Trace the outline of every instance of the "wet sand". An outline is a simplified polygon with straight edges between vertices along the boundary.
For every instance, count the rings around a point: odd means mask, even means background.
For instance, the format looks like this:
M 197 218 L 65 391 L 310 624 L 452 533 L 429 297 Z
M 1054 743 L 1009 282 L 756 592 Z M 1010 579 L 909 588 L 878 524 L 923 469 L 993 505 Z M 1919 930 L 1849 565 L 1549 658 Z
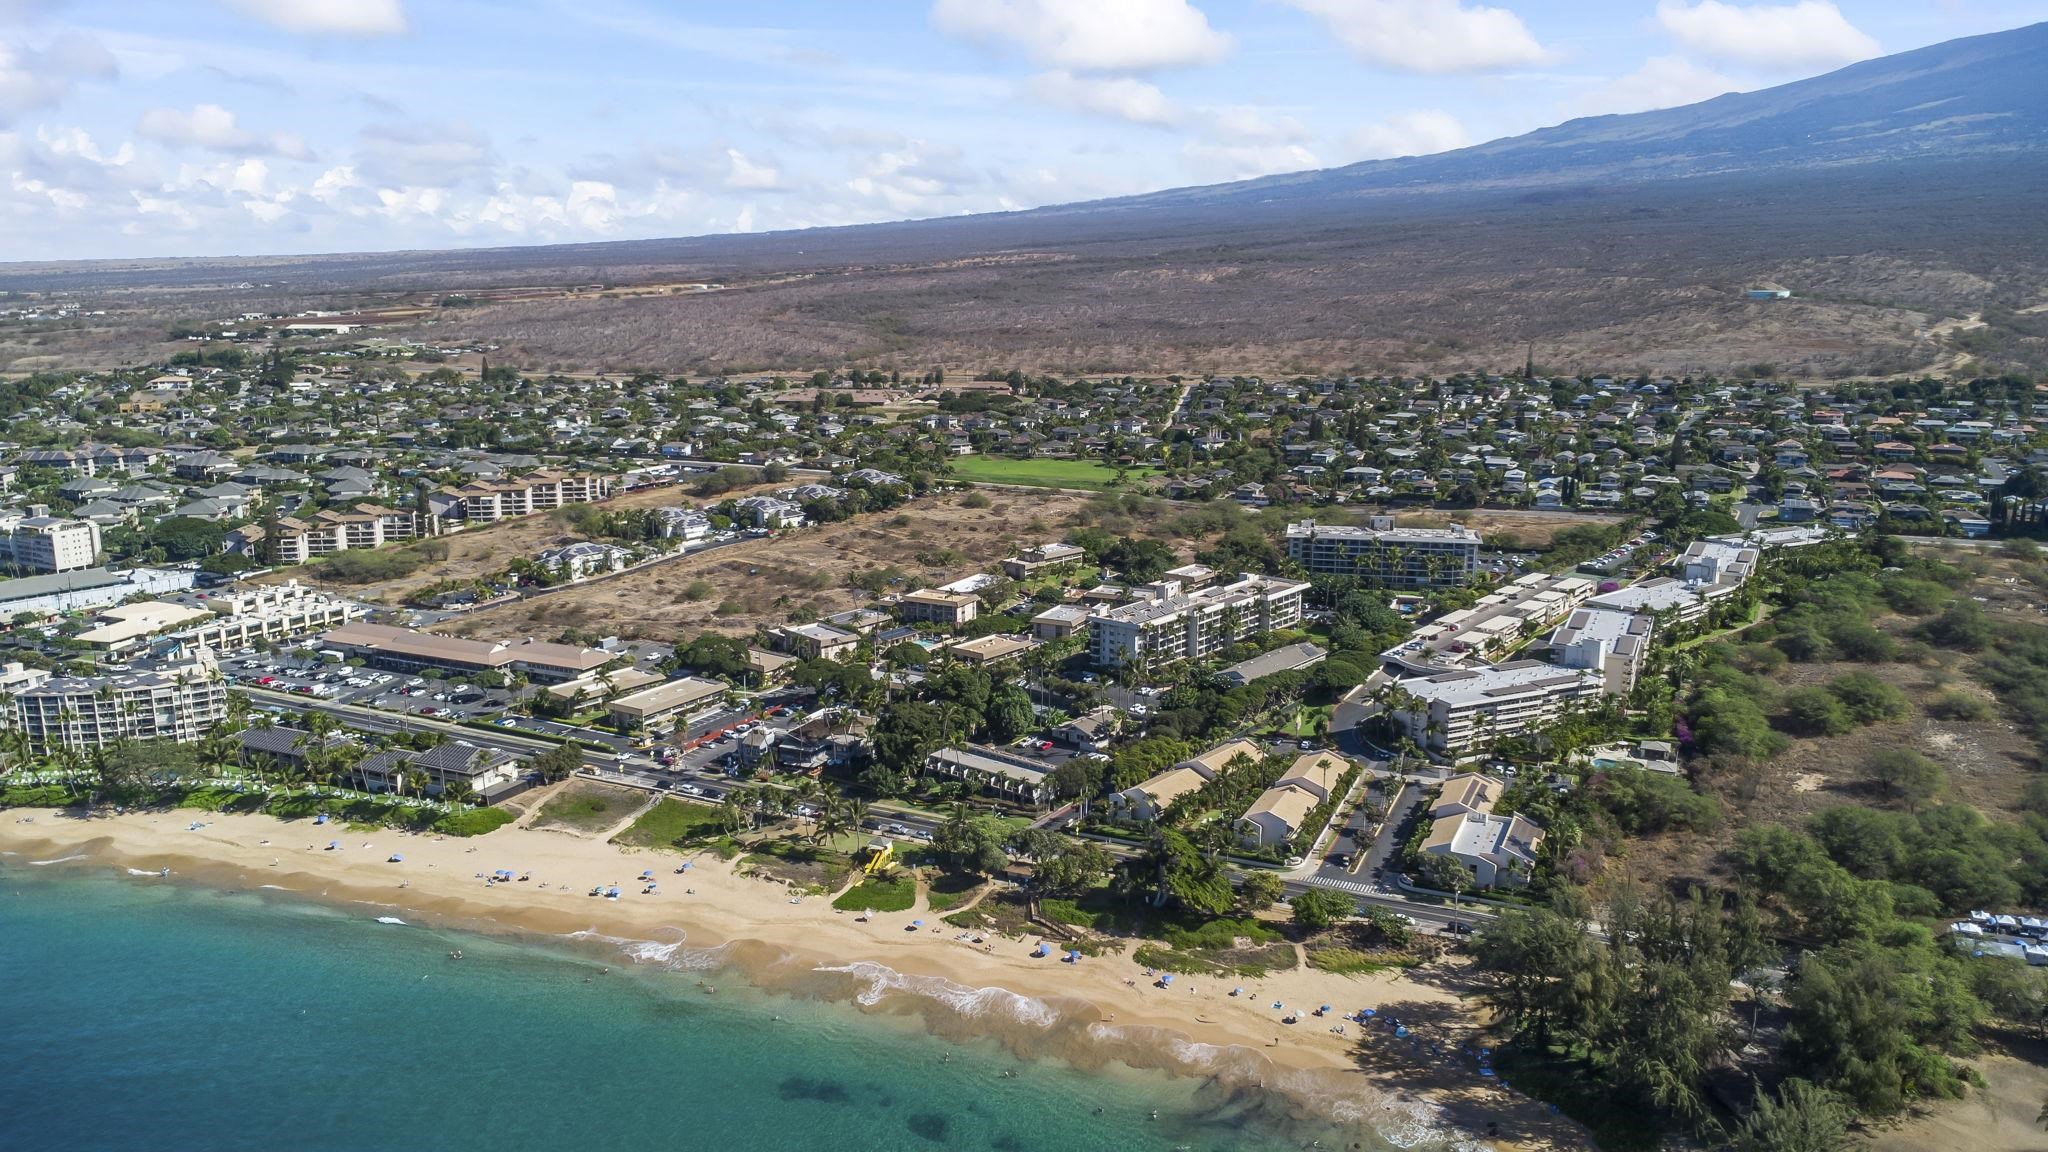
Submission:
M 1475 1027 L 1458 966 L 1439 964 L 1427 973 L 1344 977 L 1303 967 L 1255 980 L 1179 976 L 1162 989 L 1127 955 L 1088 957 L 1076 964 L 1029 956 L 1038 939 L 991 936 L 976 946 L 922 905 L 865 922 L 816 896 L 794 903 L 784 885 L 742 875 L 714 856 L 693 857 L 685 875 L 676 853 L 628 849 L 560 832 L 509 827 L 472 841 L 382 830 L 350 833 L 338 825 L 178 810 L 94 816 L 41 810 L 9 812 L 0 826 L 0 848 L 23 862 L 64 861 L 60 866 L 171 869 L 170 880 L 235 890 L 268 889 L 402 919 L 481 931 L 609 941 L 637 961 L 682 969 L 724 968 L 769 989 L 856 1001 L 869 1011 L 914 1012 L 939 1034 L 994 1035 L 1025 1056 L 1052 1056 L 1083 1064 L 1104 1060 L 1224 1079 L 1234 1086 L 1267 1088 L 1336 1121 L 1364 1123 L 1401 1143 L 1478 1132 L 1500 1148 L 1590 1148 L 1582 1131 L 1543 1106 L 1499 1087 L 1451 1052 Z M 1338 1018 L 1368 1007 L 1416 1026 L 1419 1043 Z M 489 883 L 498 868 L 532 876 L 525 882 Z M 594 885 L 621 889 L 617 901 L 590 896 Z M 653 871 L 658 891 L 643 894 L 642 870 Z

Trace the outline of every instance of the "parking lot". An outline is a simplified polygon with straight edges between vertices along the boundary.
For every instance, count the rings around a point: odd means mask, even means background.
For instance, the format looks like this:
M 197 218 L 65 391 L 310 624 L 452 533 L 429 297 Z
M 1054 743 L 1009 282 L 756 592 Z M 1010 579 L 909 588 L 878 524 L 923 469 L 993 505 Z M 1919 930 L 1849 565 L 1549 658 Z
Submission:
M 516 694 L 506 689 L 484 688 L 319 660 L 304 660 L 285 655 L 246 654 L 222 660 L 222 672 L 237 684 L 399 713 L 456 721 L 499 716 L 513 703 Z

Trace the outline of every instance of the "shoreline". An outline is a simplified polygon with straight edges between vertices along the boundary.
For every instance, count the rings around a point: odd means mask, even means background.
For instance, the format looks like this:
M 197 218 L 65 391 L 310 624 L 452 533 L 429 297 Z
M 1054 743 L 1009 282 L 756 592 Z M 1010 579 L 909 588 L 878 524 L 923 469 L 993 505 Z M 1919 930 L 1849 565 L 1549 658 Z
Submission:
M 1106 953 L 1074 965 L 1028 957 L 1034 938 L 990 937 L 986 949 L 965 943 L 922 903 L 863 922 L 816 896 L 792 903 L 783 884 L 741 876 L 717 857 L 693 857 L 689 874 L 673 874 L 681 855 L 621 847 L 563 832 L 506 827 L 478 841 L 378 830 L 363 833 L 250 814 L 227 815 L 176 809 L 82 816 L 66 810 L 12 810 L 0 825 L 0 848 L 24 865 L 126 867 L 139 879 L 169 867 L 172 882 L 285 895 L 460 931 L 608 944 L 625 959 L 684 972 L 722 970 L 769 992 L 848 1002 L 864 1012 L 920 1016 L 927 1031 L 950 1039 L 992 1036 L 1023 1058 L 1058 1058 L 1084 1066 L 1113 1062 L 1273 1093 L 1329 1123 L 1370 1128 L 1376 1140 L 1403 1145 L 1430 1140 L 1516 1149 L 1591 1147 L 1582 1129 L 1538 1102 L 1504 1090 L 1459 1059 L 1432 1056 L 1382 1030 L 1348 1023 L 1335 1035 L 1338 1017 L 1366 1007 L 1421 1024 L 1447 1044 L 1473 1030 L 1472 1013 L 1458 1000 L 1457 971 L 1347 977 L 1303 967 L 1262 978 L 1182 977 L 1160 989 L 1128 955 Z M 532 874 L 530 882 L 486 883 L 501 867 Z M 591 886 L 617 884 L 623 894 L 615 901 L 588 896 Z M 641 871 L 656 873 L 658 892 L 642 894 Z M 1300 1013 L 1298 1024 L 1284 1025 L 1275 1002 Z M 1320 1003 L 1334 1008 L 1326 1018 L 1309 1014 Z

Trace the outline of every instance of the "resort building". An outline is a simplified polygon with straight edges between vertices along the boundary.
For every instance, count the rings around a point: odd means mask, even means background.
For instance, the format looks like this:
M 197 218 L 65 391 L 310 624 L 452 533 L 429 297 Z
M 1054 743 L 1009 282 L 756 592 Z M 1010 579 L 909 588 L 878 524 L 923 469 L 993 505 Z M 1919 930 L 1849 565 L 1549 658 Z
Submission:
M 1032 633 L 1035 638 L 1046 641 L 1064 639 L 1085 627 L 1090 613 L 1088 609 L 1075 605 L 1056 605 L 1036 614 L 1031 621 Z
M 1287 525 L 1285 535 L 1289 557 L 1313 574 L 1350 576 L 1387 587 L 1433 587 L 1462 585 L 1470 580 L 1478 570 L 1479 535 L 1462 525 L 1445 528 L 1397 528 L 1390 517 L 1374 517 L 1370 527 L 1320 525 L 1311 519 Z
M 226 718 L 227 691 L 210 652 L 201 649 L 184 660 L 109 676 L 53 676 L 38 685 L 14 692 L 9 699 L 14 725 L 26 734 L 33 753 L 47 755 L 60 746 L 83 752 L 127 740 L 166 739 L 181 742 L 195 741 Z
M 1489 667 L 1457 670 L 1426 678 L 1397 681 L 1398 695 L 1389 705 L 1389 717 L 1403 725 L 1409 737 L 1422 747 L 1457 758 L 1474 754 L 1493 739 L 1511 737 L 1538 729 L 1601 693 L 1605 676 L 1594 671 L 1564 668 L 1530 659 Z
M 841 654 L 853 651 L 859 645 L 861 638 L 858 634 L 827 625 L 814 623 L 784 626 L 775 633 L 778 642 L 787 652 L 805 659 L 837 659 Z
M 1524 816 L 1498 816 L 1491 809 L 1507 788 L 1502 781 L 1489 776 L 1474 774 L 1457 776 L 1445 783 L 1430 810 L 1433 822 L 1421 850 L 1453 857 L 1473 872 L 1477 888 L 1489 888 L 1504 883 L 1524 883 L 1533 869 L 1544 829 Z
M 1060 570 L 1079 564 L 1085 557 L 1085 551 L 1077 546 L 1061 543 L 1045 543 L 1021 551 L 1015 556 L 1004 559 L 1001 563 L 1004 574 L 1011 579 L 1023 580 L 1043 571 Z
M 323 634 L 318 641 L 323 648 L 364 659 L 370 665 L 391 670 L 413 672 L 430 669 L 467 675 L 486 671 L 524 675 L 536 682 L 551 683 L 577 679 L 615 660 L 615 653 L 529 639 L 517 642 L 471 640 L 364 622 L 354 622 Z
M 805 521 L 802 507 L 795 503 L 769 496 L 751 496 L 735 501 L 734 506 L 737 517 L 758 529 L 775 529 L 801 526 Z
M 995 793 L 1035 804 L 1042 802 L 1046 797 L 1045 777 L 1049 764 L 988 746 L 970 745 L 963 748 L 943 748 L 928 754 L 923 768 L 928 773 L 969 781 Z
M 600 502 L 612 496 L 611 478 L 593 474 L 542 471 L 508 481 L 475 481 L 457 488 L 445 488 L 426 496 L 429 531 L 436 532 L 552 510 L 574 504 Z
M 1300 834 L 1318 835 L 1322 829 L 1305 829 L 1304 823 L 1315 809 L 1333 798 L 1347 769 L 1346 763 L 1335 754 L 1311 753 L 1300 756 L 1280 778 L 1258 798 L 1237 823 L 1241 839 L 1253 847 L 1269 847 L 1293 840 Z
M 1563 667 L 1595 670 L 1603 675 L 1603 691 L 1610 695 L 1625 696 L 1632 692 L 1650 647 L 1655 625 L 1653 616 L 1603 607 L 1587 607 L 1576 610 L 1547 640 L 1553 662 Z
M 954 628 L 973 620 L 977 615 L 980 605 L 978 597 L 969 593 L 947 592 L 929 589 L 922 589 L 904 595 L 897 603 L 897 614 L 904 623 L 932 623 Z
M 389 749 L 372 753 L 355 762 L 351 770 L 352 783 L 363 790 L 377 792 L 404 790 L 411 793 L 443 794 L 452 783 L 460 782 L 469 786 L 471 803 L 490 805 L 516 795 L 530 788 L 534 782 L 510 754 L 456 740 L 419 752 Z
M 1753 573 L 1762 553 L 1757 547 L 1723 538 L 1695 541 L 1676 563 L 1678 577 L 1658 577 L 1591 598 L 1587 603 L 1592 606 L 1656 615 L 1669 614 L 1680 623 L 1691 623 L 1706 617 L 1714 602 L 1736 593 Z
M 1322 662 L 1328 654 L 1315 644 L 1304 641 L 1282 647 L 1224 669 L 1217 677 L 1222 683 L 1232 686 L 1242 686 L 1264 677 L 1286 672 L 1303 670 Z
M 315 557 L 353 549 L 369 549 L 417 537 L 417 519 L 412 512 L 365 503 L 347 510 L 323 509 L 306 517 L 279 517 L 274 524 L 276 537 L 272 554 L 278 563 L 303 563 Z M 252 543 L 269 530 L 260 525 L 241 530 L 242 538 Z
M 664 683 L 613 699 L 606 707 L 615 726 L 625 730 L 675 727 L 677 722 L 715 708 L 731 689 L 720 680 L 687 677 Z
M 1477 888 L 1525 883 L 1534 867 L 1544 830 L 1522 815 L 1504 816 L 1467 812 L 1448 815 L 1436 820 L 1421 847 L 1424 852 L 1449 856 L 1466 865 L 1473 872 Z
M 996 633 L 971 639 L 955 641 L 945 647 L 946 651 L 955 658 L 970 664 L 988 665 L 1016 658 L 1038 646 L 1038 641 L 1017 636 Z
M 209 621 L 179 631 L 176 637 L 188 645 L 203 646 L 219 651 L 230 651 L 293 639 L 344 625 L 366 615 L 364 606 L 331 595 L 322 590 L 290 580 L 280 585 L 252 585 L 236 591 L 209 595 L 198 603 L 214 615 Z
M 97 563 L 101 545 L 100 525 L 84 520 L 75 520 L 43 515 L 32 515 L 12 521 L 7 533 L 8 559 L 16 567 L 38 573 L 59 573 L 91 568 Z
M 1162 581 L 1142 588 L 1143 598 L 1088 617 L 1091 657 L 1098 666 L 1114 668 L 1136 661 L 1158 666 L 1186 659 L 1203 659 L 1248 636 L 1294 625 L 1302 618 L 1302 598 L 1310 585 L 1269 576 L 1247 575 L 1233 583 L 1188 594 L 1177 581 Z
M 1110 801 L 1117 818 L 1148 822 L 1157 819 L 1174 801 L 1197 790 L 1214 777 L 1215 772 L 1199 759 L 1176 765 L 1130 788 L 1111 796 Z
M 678 507 L 666 507 L 653 510 L 651 515 L 660 537 L 664 539 L 678 539 L 688 542 L 702 539 L 711 534 L 711 525 L 708 517 L 696 510 Z
M 1448 612 L 1415 629 L 1404 642 L 1381 653 L 1381 661 L 1396 671 L 1426 676 L 1462 667 L 1481 665 L 1502 659 L 1560 621 L 1597 591 L 1596 582 L 1581 576 L 1529 573 L 1483 597 L 1466 608 Z

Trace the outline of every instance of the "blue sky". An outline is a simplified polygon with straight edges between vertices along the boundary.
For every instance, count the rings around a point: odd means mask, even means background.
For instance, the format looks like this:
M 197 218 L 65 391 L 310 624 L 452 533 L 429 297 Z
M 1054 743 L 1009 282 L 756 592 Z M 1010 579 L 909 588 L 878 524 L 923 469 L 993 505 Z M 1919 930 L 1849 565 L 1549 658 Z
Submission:
M 1667 106 L 1824 72 L 1857 59 L 2048 19 L 2043 0 L 1134 0 L 0 0 L 0 260 L 461 247 L 778 229 L 1025 207 L 1453 148 L 1582 116 Z

